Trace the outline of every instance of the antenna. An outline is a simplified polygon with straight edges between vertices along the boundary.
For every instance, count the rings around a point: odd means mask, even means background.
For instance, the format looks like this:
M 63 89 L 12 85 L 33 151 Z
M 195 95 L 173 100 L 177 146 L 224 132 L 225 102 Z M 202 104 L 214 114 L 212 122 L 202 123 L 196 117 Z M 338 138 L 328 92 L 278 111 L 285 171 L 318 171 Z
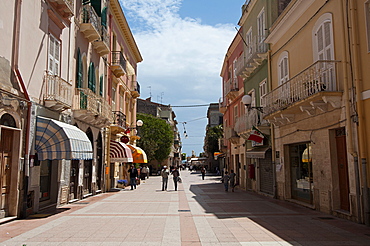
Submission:
M 162 101 L 164 94 L 164 92 L 161 92 L 161 104 L 163 104 L 163 99 Z
M 149 88 L 150 92 L 149 93 L 150 99 L 152 97 L 151 88 L 151 86 L 146 87 Z

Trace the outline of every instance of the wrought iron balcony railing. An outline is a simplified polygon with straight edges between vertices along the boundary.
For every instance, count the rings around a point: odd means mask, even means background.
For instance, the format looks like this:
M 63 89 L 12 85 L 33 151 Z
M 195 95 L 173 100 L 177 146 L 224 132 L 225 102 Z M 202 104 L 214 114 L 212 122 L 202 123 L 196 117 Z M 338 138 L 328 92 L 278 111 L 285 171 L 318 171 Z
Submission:
M 75 103 L 74 101 L 73 109 L 76 110 L 85 110 L 89 111 L 91 115 L 97 115 L 105 118 L 110 120 L 113 118 L 112 115 L 111 107 L 106 100 L 102 97 L 97 95 L 89 89 L 87 88 L 76 88 Z
M 337 71 L 336 67 L 337 61 L 318 61 L 313 64 L 292 78 L 269 93 L 264 98 L 264 102 L 265 106 L 263 110 L 264 114 L 268 115 L 277 111 L 282 110 L 295 103 L 303 100 L 311 96 L 320 92 L 330 92 L 339 91 L 336 80 L 337 76 Z
M 113 124 L 116 125 L 117 125 L 123 128 L 126 128 L 126 115 L 120 111 L 113 111 Z

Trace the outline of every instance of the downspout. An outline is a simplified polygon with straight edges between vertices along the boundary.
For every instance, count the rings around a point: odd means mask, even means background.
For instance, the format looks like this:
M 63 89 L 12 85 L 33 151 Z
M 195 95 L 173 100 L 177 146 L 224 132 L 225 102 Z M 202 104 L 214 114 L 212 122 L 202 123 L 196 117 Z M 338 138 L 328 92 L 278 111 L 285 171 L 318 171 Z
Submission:
M 13 30 L 12 65 L 12 70 L 16 75 L 17 81 L 20 85 L 23 91 L 25 97 L 27 101 L 27 122 L 26 129 L 24 158 L 23 169 L 23 195 L 21 192 L 18 200 L 22 201 L 22 205 L 19 208 L 19 214 L 21 218 L 26 218 L 28 186 L 29 180 L 29 151 L 30 143 L 29 145 L 30 137 L 30 130 L 31 114 L 32 104 L 28 92 L 18 68 L 19 54 L 19 48 L 20 28 L 21 8 L 22 0 L 15 0 L 14 26 Z
M 274 125 L 270 123 L 271 140 L 272 154 L 272 163 L 273 171 L 272 169 L 273 175 L 273 196 L 276 200 L 277 196 L 277 188 L 276 169 L 276 149 L 275 140 Z M 271 65 L 271 50 L 269 47 L 268 54 L 268 82 L 269 88 L 268 88 L 271 93 L 272 90 L 272 84 Z
M 359 50 L 358 46 L 359 42 L 358 38 L 356 34 L 358 33 L 358 28 L 356 24 L 357 8 L 356 0 L 352 0 L 349 7 L 350 13 L 350 22 L 348 27 L 350 32 L 350 39 L 349 41 L 350 49 L 352 49 L 350 60 L 353 65 L 353 70 L 354 76 L 356 103 L 357 107 L 358 119 L 358 127 L 359 149 L 362 167 L 363 194 L 363 217 L 364 223 L 368 226 L 370 225 L 369 216 L 369 198 L 367 180 L 367 168 L 366 151 L 367 147 L 365 138 L 366 134 L 363 102 L 361 96 L 363 90 L 362 85 L 362 79 L 361 75 L 360 68 L 361 63 L 359 57 Z M 359 176 L 355 179 L 359 181 Z M 360 187 L 358 187 L 358 192 L 360 192 Z M 359 215 L 361 210 L 358 210 Z M 358 203 L 360 200 L 358 198 Z M 357 205 L 360 207 L 360 204 Z

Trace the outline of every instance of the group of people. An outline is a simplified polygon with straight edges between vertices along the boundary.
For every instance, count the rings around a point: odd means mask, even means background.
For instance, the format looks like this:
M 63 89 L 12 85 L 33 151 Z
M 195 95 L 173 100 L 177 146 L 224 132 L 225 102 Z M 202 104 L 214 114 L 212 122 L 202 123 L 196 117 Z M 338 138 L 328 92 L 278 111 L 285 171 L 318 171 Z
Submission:
M 175 190 L 176 191 L 177 191 L 178 183 L 179 182 L 181 181 L 180 174 L 180 173 L 176 166 L 174 167 L 173 168 L 171 171 L 167 169 L 167 166 L 163 166 L 163 169 L 162 169 L 160 174 L 162 178 L 162 191 L 163 191 L 167 190 L 168 182 L 169 175 L 172 174 Z
M 137 179 L 139 176 L 139 172 L 137 168 L 135 168 L 135 165 L 131 165 L 130 169 L 128 171 L 130 179 L 130 183 L 131 189 L 132 190 L 136 189 L 137 183 Z M 149 178 L 149 174 L 150 170 L 147 166 L 142 166 L 140 169 L 140 178 L 141 180 L 145 180 L 145 179 Z
M 237 185 L 236 180 L 236 173 L 235 175 L 234 170 L 231 170 L 229 175 L 227 170 L 221 180 L 223 182 L 226 193 L 227 192 L 229 188 L 229 183 L 232 190 L 233 193 L 236 185 Z

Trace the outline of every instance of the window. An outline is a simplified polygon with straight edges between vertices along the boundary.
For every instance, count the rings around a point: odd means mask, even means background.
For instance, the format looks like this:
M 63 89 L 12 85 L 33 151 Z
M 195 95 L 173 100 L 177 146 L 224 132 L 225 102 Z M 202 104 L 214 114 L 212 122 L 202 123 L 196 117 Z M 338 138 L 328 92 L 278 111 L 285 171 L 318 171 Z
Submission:
M 116 111 L 116 84 L 113 84 L 112 91 L 112 110 L 115 111 Z
M 261 43 L 264 41 L 265 37 L 265 31 L 266 27 L 265 18 L 265 14 L 264 9 L 262 9 L 257 18 L 257 28 L 258 42 Z
M 332 31 L 332 15 L 328 13 L 326 13 L 319 18 L 314 27 L 313 32 L 314 55 L 314 57 L 315 61 L 320 60 L 334 60 L 333 34 Z
M 250 107 L 256 107 L 255 92 L 254 88 L 253 90 L 249 91 L 248 94 L 251 98 L 252 98 Z
M 260 102 L 260 106 L 263 107 L 266 105 L 265 98 L 265 97 L 267 93 L 267 81 L 266 79 L 264 80 L 259 84 L 259 88 Z
M 237 73 L 236 71 L 237 67 L 236 63 L 237 65 L 237 61 L 236 58 L 233 62 L 233 89 L 239 89 L 238 86 Z
M 80 50 L 78 47 L 77 54 L 77 58 L 76 79 L 76 87 L 78 88 L 82 88 L 83 82 L 83 67 L 81 55 Z
M 289 77 L 289 73 L 288 52 L 284 51 L 280 56 L 279 60 L 278 61 L 278 73 L 279 83 L 277 84 L 281 85 L 288 81 Z
M 51 33 L 49 36 L 49 52 L 48 56 L 49 62 L 49 66 L 48 70 L 50 74 L 59 76 L 60 56 L 60 41 L 55 38 Z
M 246 35 L 246 39 L 247 53 L 247 58 L 248 60 L 251 56 L 253 51 L 252 44 L 253 44 L 252 39 L 252 28 L 250 28 L 247 33 Z
M 370 52 L 370 1 L 367 1 L 365 4 L 365 19 L 366 23 L 365 24 L 366 28 L 367 40 L 367 44 L 368 52 Z
M 95 93 L 96 89 L 95 75 L 95 71 L 94 64 L 95 63 L 91 62 L 89 67 L 88 74 L 88 88 Z

